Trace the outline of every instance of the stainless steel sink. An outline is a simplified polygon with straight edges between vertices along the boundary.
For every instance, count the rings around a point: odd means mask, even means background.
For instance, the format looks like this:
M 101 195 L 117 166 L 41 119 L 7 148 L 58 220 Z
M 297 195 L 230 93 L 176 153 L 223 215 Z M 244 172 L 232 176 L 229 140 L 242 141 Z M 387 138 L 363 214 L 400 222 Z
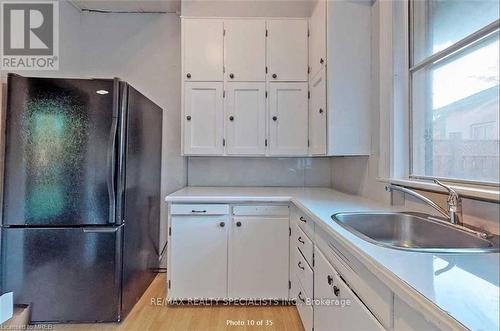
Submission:
M 332 219 L 347 230 L 363 239 L 378 245 L 396 249 L 426 252 L 446 253 L 477 252 L 500 252 L 498 236 L 491 236 L 484 238 L 470 230 L 447 224 L 426 214 L 400 213 L 339 213 L 332 216 Z

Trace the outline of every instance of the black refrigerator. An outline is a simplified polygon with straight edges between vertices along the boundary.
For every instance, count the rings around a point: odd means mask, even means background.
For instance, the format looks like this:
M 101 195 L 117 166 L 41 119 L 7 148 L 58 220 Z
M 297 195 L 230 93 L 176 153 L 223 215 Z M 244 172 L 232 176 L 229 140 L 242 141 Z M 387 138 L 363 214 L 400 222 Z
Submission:
M 141 296 L 153 279 L 159 266 L 160 177 L 161 169 L 162 109 L 125 82 L 115 79 L 74 79 L 28 78 L 11 74 L 8 78 L 7 106 L 5 120 L 5 140 L 1 237 L 1 292 L 14 292 L 14 304 L 31 304 L 32 322 L 109 322 L 122 320 Z

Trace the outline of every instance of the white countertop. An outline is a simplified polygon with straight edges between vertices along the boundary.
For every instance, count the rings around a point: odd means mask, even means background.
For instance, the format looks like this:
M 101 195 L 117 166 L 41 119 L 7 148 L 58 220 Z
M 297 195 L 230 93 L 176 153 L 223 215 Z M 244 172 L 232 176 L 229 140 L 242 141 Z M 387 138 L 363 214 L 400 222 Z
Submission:
M 472 330 L 500 330 L 500 290 L 499 286 L 500 270 L 500 253 L 445 254 L 423 253 L 397 250 L 374 245 L 356 236 L 331 220 L 331 215 L 338 212 L 359 211 L 384 211 L 392 208 L 363 198 L 324 188 L 245 187 L 186 187 L 166 197 L 166 202 L 191 203 L 272 202 L 291 202 L 308 214 L 321 227 L 352 250 L 353 254 L 400 297 L 412 303 L 413 307 L 449 320 L 451 327 L 457 321 L 464 326 Z

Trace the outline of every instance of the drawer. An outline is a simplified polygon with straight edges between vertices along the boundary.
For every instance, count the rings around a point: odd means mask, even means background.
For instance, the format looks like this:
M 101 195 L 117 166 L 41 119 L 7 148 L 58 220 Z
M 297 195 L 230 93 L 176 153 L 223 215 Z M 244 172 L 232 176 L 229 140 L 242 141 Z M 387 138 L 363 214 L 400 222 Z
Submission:
M 314 223 L 311 219 L 307 217 L 299 210 L 296 211 L 298 212 L 294 214 L 295 221 L 298 225 L 304 232 L 307 235 L 311 238 L 314 238 Z
M 233 215 L 242 216 L 282 216 L 289 217 L 289 205 L 238 205 L 233 207 Z
M 298 287 L 297 285 L 296 289 L 297 293 L 293 296 L 297 298 L 296 304 L 303 326 L 306 331 L 311 331 L 313 328 L 313 309 L 312 302 L 304 293 L 302 286 L 299 281 Z
M 296 233 L 295 244 L 296 246 L 300 251 L 309 265 L 312 266 L 313 264 L 313 257 L 314 249 L 312 241 L 309 238 L 298 226 L 296 229 Z
M 393 293 L 388 287 L 377 278 L 356 258 L 340 243 L 332 238 L 328 233 L 318 227 L 316 230 L 316 246 L 324 255 L 342 277 L 349 285 L 383 326 L 388 329 L 392 329 L 393 325 L 392 315 L 393 307 Z
M 305 293 L 307 297 L 313 297 L 313 280 L 314 278 L 313 271 L 300 252 L 297 249 L 296 254 L 296 258 L 294 264 L 294 270 L 296 277 L 300 282 Z
M 221 204 L 172 204 L 170 211 L 171 215 L 225 215 L 229 213 L 229 205 Z

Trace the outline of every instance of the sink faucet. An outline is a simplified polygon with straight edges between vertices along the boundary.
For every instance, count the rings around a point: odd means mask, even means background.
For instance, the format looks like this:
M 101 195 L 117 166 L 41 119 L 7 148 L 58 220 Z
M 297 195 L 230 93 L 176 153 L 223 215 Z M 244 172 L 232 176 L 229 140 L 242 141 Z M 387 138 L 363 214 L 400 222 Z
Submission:
M 462 225 L 462 218 L 461 199 L 457 192 L 450 187 L 435 179 L 434 183 L 444 188 L 448 191 L 449 195 L 447 201 L 447 210 L 444 209 L 437 204 L 435 202 L 413 190 L 400 186 L 391 184 L 386 186 L 386 191 L 390 192 L 395 191 L 399 191 L 410 195 L 417 198 L 433 208 L 437 211 L 443 216 L 451 223 L 455 225 Z

